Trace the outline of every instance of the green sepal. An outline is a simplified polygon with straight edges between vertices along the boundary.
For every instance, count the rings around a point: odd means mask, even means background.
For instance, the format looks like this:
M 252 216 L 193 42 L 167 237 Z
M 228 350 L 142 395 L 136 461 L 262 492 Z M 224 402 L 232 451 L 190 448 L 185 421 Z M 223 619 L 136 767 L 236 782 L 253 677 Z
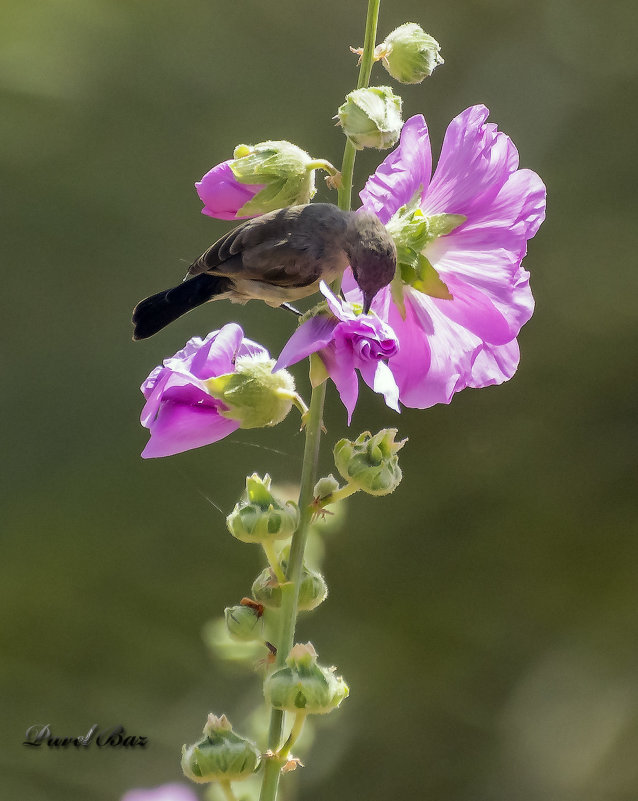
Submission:
M 240 427 L 246 429 L 276 425 L 284 419 L 291 410 L 295 391 L 294 381 L 290 373 L 283 369 L 273 373 L 274 360 L 248 357 L 237 359 L 235 372 L 208 379 L 205 384 L 209 393 L 214 397 L 222 401 L 227 408 L 219 411 L 222 416 L 239 421 Z
M 403 124 L 401 115 L 402 101 L 400 97 L 394 94 L 389 86 L 358 88 L 347 95 L 344 103 L 339 107 L 337 117 L 347 137 L 356 149 L 370 148 L 385 149 L 393 146 L 398 140 Z
M 307 152 L 289 142 L 282 140 L 263 142 L 253 146 L 239 145 L 234 151 L 234 159 L 229 165 L 235 177 L 240 183 L 264 185 L 260 191 L 238 210 L 238 216 L 253 216 L 292 205 L 308 203 L 315 193 L 314 170 L 311 165 L 313 161 Z
M 421 83 L 425 78 L 429 77 L 437 66 L 445 62 L 440 55 L 440 47 L 437 41 L 427 33 L 416 23 L 405 23 L 388 35 L 383 43 L 375 49 L 375 55 L 382 58 L 384 66 L 392 76 L 401 83 L 410 84 Z

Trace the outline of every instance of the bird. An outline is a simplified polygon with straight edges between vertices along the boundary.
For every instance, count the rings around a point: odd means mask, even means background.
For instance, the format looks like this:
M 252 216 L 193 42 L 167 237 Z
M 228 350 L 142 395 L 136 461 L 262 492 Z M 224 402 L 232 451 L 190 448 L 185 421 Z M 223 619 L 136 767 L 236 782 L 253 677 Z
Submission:
M 225 234 L 192 263 L 182 283 L 140 301 L 133 311 L 134 340 L 147 339 L 184 314 L 206 302 L 221 299 L 243 304 L 252 299 L 260 299 L 271 307 L 288 306 L 289 302 L 308 296 L 317 291 L 322 280 L 329 283 L 341 276 L 347 266 L 351 267 L 355 279 L 363 294 L 363 312 L 367 314 L 377 292 L 391 282 L 396 272 L 397 252 L 393 239 L 375 214 L 365 211 L 345 211 L 330 203 L 312 203 L 282 208 L 245 221 Z

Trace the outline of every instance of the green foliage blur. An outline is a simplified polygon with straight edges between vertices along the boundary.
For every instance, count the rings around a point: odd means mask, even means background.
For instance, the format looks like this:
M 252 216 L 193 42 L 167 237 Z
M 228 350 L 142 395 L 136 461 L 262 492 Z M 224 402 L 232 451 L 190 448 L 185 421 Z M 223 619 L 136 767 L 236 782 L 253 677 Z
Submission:
M 126 789 L 180 780 L 179 748 L 197 739 L 208 712 L 226 713 L 237 728 L 259 700 L 258 678 L 211 659 L 200 634 L 205 623 L 245 596 L 262 565 L 257 548 L 236 542 L 223 525 L 250 472 L 268 472 L 280 483 L 298 479 L 303 440 L 293 415 L 275 430 L 241 432 L 216 445 L 163 460 L 143 461 L 139 385 L 152 368 L 191 337 L 235 320 L 276 355 L 293 328 L 291 315 L 254 303 L 242 308 L 220 303 L 197 309 L 147 342 L 131 342 L 130 311 L 140 298 L 179 281 L 189 263 L 229 226 L 203 216 L 192 184 L 241 142 L 286 139 L 339 165 L 345 139 L 330 119 L 356 80 L 356 60 L 347 47 L 362 45 L 366 0 L 307 2 L 248 0 L 5 0 L 0 7 L 0 133 L 3 355 L 0 592 L 1 659 L 0 797 L 33 801 L 117 801 Z M 505 386 L 461 393 L 447 406 L 396 415 L 366 390 L 349 431 L 336 392 L 329 390 L 326 442 L 393 425 L 410 440 L 400 455 L 404 482 L 390 498 L 353 497 L 348 503 L 345 527 L 327 541 L 324 568 L 330 591 L 327 603 L 301 621 L 298 640 L 312 640 L 325 664 L 336 664 L 350 685 L 351 697 L 319 730 L 306 767 L 287 778 L 290 799 L 424 799 L 438 801 L 633 801 L 638 797 L 638 597 L 636 357 L 638 274 L 636 267 L 636 7 L 630 0 L 471 0 L 456 3 L 385 0 L 377 40 L 405 21 L 417 21 L 441 43 L 445 63 L 422 86 L 394 86 L 404 99 L 404 116 L 425 112 L 437 153 L 448 120 L 468 106 L 482 101 L 520 149 L 521 165 L 536 170 L 548 185 L 548 218 L 526 257 L 538 310 L 522 333 L 520 372 Z M 123 724 L 128 733 L 149 737 L 148 749 L 33 749 L 21 744 L 28 726 L 48 723 L 60 737 Z M 357 157 L 357 189 L 384 155 L 367 150 Z M 302 394 L 309 395 L 304 367 L 295 372 Z M 335 200 L 320 180 L 317 201 Z M 330 447 L 324 447 L 322 471 L 331 471 Z M 377 64 L 373 84 L 391 80 Z

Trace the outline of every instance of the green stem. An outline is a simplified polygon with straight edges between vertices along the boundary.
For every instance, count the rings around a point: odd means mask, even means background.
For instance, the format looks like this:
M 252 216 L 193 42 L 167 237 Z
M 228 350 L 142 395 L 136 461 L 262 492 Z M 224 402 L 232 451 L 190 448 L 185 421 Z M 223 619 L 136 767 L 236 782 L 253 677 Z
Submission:
M 222 790 L 227 801 L 238 801 L 232 789 L 229 781 L 221 781 L 220 786 Z
M 276 669 L 284 665 L 294 640 L 300 579 L 303 565 L 303 557 L 313 512 L 312 505 L 314 487 L 316 483 L 326 381 L 313 389 L 305 430 L 306 436 L 300 489 L 299 504 L 301 514 L 299 526 L 293 535 L 286 578 L 288 582 L 282 586 L 282 597 L 281 610 L 282 628 L 277 646 Z M 357 88 L 367 87 L 372 69 L 380 0 L 368 0 L 364 47 L 359 73 Z M 338 195 L 338 207 L 346 211 L 350 210 L 354 165 L 356 153 L 354 146 L 347 140 L 342 165 L 342 177 Z M 282 760 L 277 757 L 271 757 L 266 762 L 259 801 L 276 801 Z M 268 741 L 269 750 L 276 753 L 282 740 L 284 722 L 284 712 L 272 709 Z M 339 281 L 332 285 L 335 292 L 340 291 Z
M 280 586 L 286 582 L 286 578 L 279 564 L 274 546 L 271 541 L 265 541 L 261 544 L 270 567 L 275 575 Z
M 346 498 L 359 491 L 360 491 L 360 487 L 353 484 L 349 484 L 332 493 L 327 500 L 326 505 L 328 505 L 342 500 Z
M 285 743 L 279 751 L 277 755 L 281 761 L 287 759 L 294 744 L 300 736 L 306 719 L 307 713 L 301 711 L 296 714 L 294 722 L 289 735 Z
M 379 11 L 380 0 L 368 0 L 368 5 L 364 45 L 360 64 L 357 89 L 368 87 L 374 59 L 374 53 Z M 351 142 L 347 139 L 344 151 L 341 172 L 341 184 L 338 191 L 338 207 L 348 212 L 351 208 L 351 199 L 356 149 Z M 338 294 L 341 282 L 338 278 L 332 285 L 334 293 Z

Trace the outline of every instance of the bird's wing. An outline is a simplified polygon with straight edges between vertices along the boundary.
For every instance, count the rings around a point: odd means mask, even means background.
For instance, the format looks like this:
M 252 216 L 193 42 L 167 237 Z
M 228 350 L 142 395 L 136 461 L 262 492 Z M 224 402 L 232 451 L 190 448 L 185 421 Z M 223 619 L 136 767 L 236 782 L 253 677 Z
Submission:
M 306 206 L 295 206 L 269 213 L 243 223 L 232 230 L 214 244 L 190 267 L 189 274 L 196 275 L 203 272 L 260 281 L 283 287 L 295 286 L 300 287 L 313 284 L 337 261 L 342 262 L 343 256 L 340 244 L 345 224 L 338 210 L 332 211 L 332 207 L 324 208 L 329 204 L 311 204 Z M 326 232 L 326 217 L 329 217 L 330 226 Z

